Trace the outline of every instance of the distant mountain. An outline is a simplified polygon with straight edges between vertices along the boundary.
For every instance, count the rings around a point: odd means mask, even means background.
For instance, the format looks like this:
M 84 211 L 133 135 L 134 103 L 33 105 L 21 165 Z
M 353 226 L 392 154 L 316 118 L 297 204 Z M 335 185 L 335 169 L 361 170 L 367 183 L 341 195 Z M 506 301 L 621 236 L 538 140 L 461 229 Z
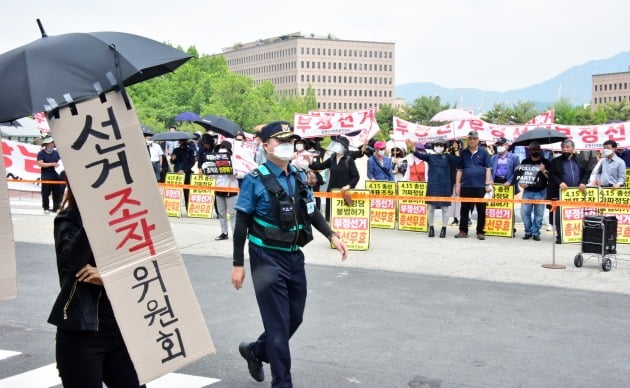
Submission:
M 434 83 L 409 83 L 396 86 L 396 96 L 410 102 L 422 96 L 439 96 L 442 102 L 461 105 L 462 101 L 465 108 L 474 108 L 476 112 L 490 110 L 495 103 L 502 102 L 510 104 L 520 101 L 533 101 L 539 110 L 543 110 L 562 97 L 568 98 L 575 105 L 590 104 L 592 81 L 592 75 L 597 74 L 629 71 L 630 65 L 630 50 L 606 59 L 590 61 L 581 65 L 572 67 L 553 78 L 537 84 L 524 88 L 504 92 L 488 91 L 470 88 L 451 89 L 442 87 Z

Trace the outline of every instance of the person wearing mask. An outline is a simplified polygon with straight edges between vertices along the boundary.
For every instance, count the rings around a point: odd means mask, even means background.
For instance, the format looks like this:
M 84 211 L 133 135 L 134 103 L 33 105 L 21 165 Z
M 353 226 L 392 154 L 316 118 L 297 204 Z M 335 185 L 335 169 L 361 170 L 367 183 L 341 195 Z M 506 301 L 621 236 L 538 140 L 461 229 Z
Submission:
M 256 148 L 254 154 L 254 161 L 259 165 L 263 164 L 266 160 L 266 156 L 264 151 L 263 144 L 261 137 L 260 129 L 262 128 L 262 125 L 258 125 L 260 126 L 255 127 L 255 134 L 254 138 L 256 143 Z
M 456 139 L 448 142 L 447 147 L 448 152 L 459 157 L 460 153 L 463 148 L 463 143 L 460 139 Z M 452 225 L 459 225 L 459 216 L 461 209 L 461 202 L 455 201 L 449 209 L 449 214 L 453 219 Z M 456 198 L 455 189 L 455 183 L 457 168 L 457 166 L 451 166 L 451 174 L 452 196 Z M 469 226 L 472 224 L 469 219 Z
M 311 155 L 309 165 L 314 162 L 316 163 L 320 163 L 325 152 L 320 145 L 321 138 L 313 138 L 311 139 L 305 140 L 306 152 Z M 325 184 L 325 180 L 320 171 L 309 168 L 307 173 L 308 183 L 311 187 L 313 192 L 320 192 L 321 186 Z M 321 211 L 321 199 L 318 195 L 315 200 L 317 210 Z
M 618 147 L 616 151 L 617 156 L 623 160 L 626 168 L 630 168 L 630 149 Z
M 59 175 L 55 169 L 59 166 L 60 156 L 55 147 L 54 141 L 52 137 L 48 137 L 42 140 L 43 149 L 37 153 L 37 161 L 41 171 L 40 175 L 41 181 L 59 181 Z M 52 183 L 41 183 L 41 195 L 44 214 L 50 214 L 50 198 L 52 194 L 53 209 L 51 210 L 55 213 L 59 210 L 63 197 L 63 185 Z
M 302 322 L 307 293 L 307 284 L 304 266 L 305 258 L 301 248 L 312 240 L 312 226 L 324 235 L 341 254 L 341 259 L 346 260 L 348 253 L 345 244 L 326 222 L 320 212 L 315 209 L 313 195 L 306 181 L 306 175 L 290 164 L 294 151 L 292 142 L 296 137 L 289 123 L 280 121 L 270 123 L 261 129 L 261 137 L 268 161 L 251 172 L 245 177 L 236 206 L 237 213 L 235 230 L 231 282 L 237 290 L 242 287 L 245 275 L 243 267 L 245 239 L 249 238 L 249 253 L 252 281 L 265 331 L 254 342 L 242 342 L 239 346 L 239 352 L 246 361 L 250 377 L 259 382 L 264 381 L 263 361 L 271 365 L 272 387 L 292 387 L 291 360 L 289 341 Z
M 460 158 L 454 154 L 446 154 L 446 140 L 443 138 L 439 138 L 433 141 L 433 153 L 431 154 L 416 151 L 413 155 L 417 158 L 426 162 L 429 167 L 428 172 L 427 197 L 450 197 L 452 194 L 451 171 L 452 166 L 456 166 Z M 438 201 L 436 202 L 427 200 L 428 208 L 428 224 L 429 226 L 428 237 L 435 237 L 434 220 L 434 216 L 436 208 L 441 207 L 442 225 L 439 236 L 441 238 L 445 238 L 446 234 L 446 226 L 448 223 L 450 202 Z
M 542 150 L 539 142 L 532 142 L 529 146 L 529 157 L 523 160 L 515 173 L 515 177 L 522 192 L 522 199 L 527 200 L 545 200 L 547 192 L 548 178 L 551 162 L 542 156 Z M 521 215 L 524 225 L 524 234 L 523 239 L 527 240 L 531 238 L 535 241 L 540 241 L 540 231 L 542 226 L 545 208 L 544 204 L 521 203 Z M 526 168 L 529 178 L 526 182 L 523 178 Z
M 164 154 L 162 148 L 157 144 L 153 142 L 151 137 L 146 137 L 147 148 L 152 166 L 156 179 L 156 181 L 159 181 L 161 176 L 161 172 Z
M 209 156 L 214 154 L 215 149 L 215 138 L 207 133 L 202 135 L 201 140 L 201 147 L 197 155 L 197 166 L 199 174 L 203 174 L 202 166 L 205 162 L 209 160 Z
M 457 167 L 455 187 L 455 193 L 462 198 L 483 198 L 486 192 L 490 192 L 492 188 L 491 163 L 490 156 L 483 148 L 479 147 L 479 136 L 477 131 L 469 131 L 467 138 L 467 148 L 462 151 Z M 462 202 L 460 214 L 459 231 L 455 238 L 468 238 L 468 221 L 472 207 L 476 205 L 477 213 L 477 220 L 476 231 L 478 240 L 485 240 L 485 218 L 486 202 Z
M 514 184 L 514 173 L 515 169 L 519 164 L 519 157 L 508 151 L 507 139 L 501 137 L 495 142 L 496 149 L 496 153 L 491 156 L 492 174 L 492 179 L 495 184 L 502 184 L 505 186 L 510 186 Z
M 215 238 L 216 241 L 225 240 L 229 238 L 228 227 L 228 222 L 227 218 L 229 214 L 231 222 L 232 230 L 234 230 L 236 217 L 235 208 L 238 192 L 227 192 L 215 191 L 215 201 L 218 215 L 220 220 L 221 234 Z M 223 187 L 238 188 L 239 186 L 235 172 L 230 174 L 217 174 L 212 176 L 216 179 L 216 187 Z M 218 155 L 226 155 L 231 159 L 232 153 L 232 144 L 227 141 L 223 141 L 217 146 L 216 153 Z
M 603 143 L 602 158 L 593 171 L 591 180 L 595 186 L 613 188 L 619 188 L 625 184 L 626 172 L 625 162 L 616 155 L 617 143 L 613 140 L 608 140 Z
M 377 141 L 374 146 L 375 151 L 373 155 L 368 159 L 367 174 L 368 179 L 372 180 L 387 181 L 394 181 L 394 168 L 392 160 L 386 156 L 386 144 L 381 141 Z
M 406 156 L 405 150 L 402 149 L 405 147 L 401 147 L 397 146 L 391 149 L 391 156 L 394 167 L 394 181 L 400 181 L 404 180 L 404 177 L 408 168 L 409 162 L 405 156 Z
M 329 169 L 329 178 L 327 191 L 330 192 L 336 188 L 344 192 L 355 187 L 359 180 L 360 176 L 353 157 L 348 152 L 349 142 L 347 138 L 340 136 L 330 143 L 328 149 L 332 154 L 329 158 L 321 162 L 313 161 L 308 167 L 315 170 L 322 170 Z M 331 198 L 326 198 L 326 220 L 330 222 L 331 216 Z
M 173 172 L 180 174 L 185 174 L 184 183 L 186 185 L 190 184 L 190 180 L 192 173 L 192 169 L 196 163 L 195 145 L 190 143 L 186 140 L 179 140 L 179 146 L 172 151 L 171 156 L 171 161 L 173 165 Z M 184 189 L 184 196 L 186 208 L 188 208 L 188 197 L 189 189 Z
M 574 153 L 575 144 L 572 140 L 566 139 L 561 143 L 562 155 L 553 159 L 551 165 L 549 172 L 549 181 L 547 193 L 547 199 L 554 200 L 559 200 L 561 191 L 565 190 L 571 187 L 577 187 L 584 193 L 589 176 L 586 172 L 586 163 L 580 156 Z M 555 210 L 554 223 L 556 230 L 556 244 L 562 244 L 561 234 L 560 215 L 562 209 L 558 208 Z
M 426 154 L 425 145 L 421 142 L 416 142 L 414 146 L 410 147 L 416 151 L 409 154 L 408 159 L 408 165 L 406 173 L 404 177 L 404 181 L 420 181 L 424 182 L 427 181 L 428 169 L 429 169 L 428 165 L 425 160 L 420 159 L 414 155 L 418 153 L 422 153 Z
M 57 327 L 55 352 L 57 367 L 64 388 L 101 388 L 104 382 L 108 387 L 140 387 L 137 375 L 118 326 L 100 274 L 85 230 L 82 223 L 81 215 L 69 185 L 66 196 L 59 213 L 54 221 L 54 239 L 59 283 L 61 288 L 47 321 Z

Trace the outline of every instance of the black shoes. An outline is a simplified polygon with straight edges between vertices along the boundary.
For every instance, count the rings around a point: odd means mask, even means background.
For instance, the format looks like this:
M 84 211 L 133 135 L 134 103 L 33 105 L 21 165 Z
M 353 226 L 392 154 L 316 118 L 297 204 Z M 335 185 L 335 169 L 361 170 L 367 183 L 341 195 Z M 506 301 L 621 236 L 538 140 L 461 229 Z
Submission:
M 215 240 L 224 240 L 228 239 L 228 235 L 225 233 L 221 233 L 220 235 L 215 238 Z
M 555 243 L 558 244 L 562 244 L 562 242 L 560 238 L 556 238 L 556 239 Z
M 533 235 L 533 240 L 536 241 L 540 241 L 541 239 L 539 235 Z
M 442 227 L 440 233 L 439 237 L 441 238 L 445 238 L 446 234 L 446 227 Z
M 262 362 L 255 357 L 251 351 L 252 343 L 243 342 L 239 344 L 239 352 L 243 358 L 247 361 L 248 367 L 249 372 L 252 378 L 258 382 L 264 381 L 264 371 L 263 367 Z
M 466 232 L 460 231 L 458 231 L 460 232 L 453 237 L 458 238 L 468 238 L 468 234 Z
M 429 228 L 428 237 L 434 237 L 435 235 L 434 226 L 430 226 Z
M 482 233 L 477 233 L 477 237 L 475 237 L 479 240 L 485 240 L 485 235 Z
M 458 218 L 457 220 L 456 216 L 451 224 L 452 225 L 458 225 L 459 223 Z
M 533 235 L 525 234 L 522 238 L 523 240 L 527 240 L 531 238 L 532 236 Z

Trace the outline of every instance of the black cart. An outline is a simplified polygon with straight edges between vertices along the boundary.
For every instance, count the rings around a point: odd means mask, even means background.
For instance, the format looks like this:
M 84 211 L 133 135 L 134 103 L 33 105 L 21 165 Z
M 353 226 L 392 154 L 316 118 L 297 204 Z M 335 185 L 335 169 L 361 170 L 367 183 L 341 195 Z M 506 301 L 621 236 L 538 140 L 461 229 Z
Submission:
M 604 272 L 610 271 L 612 267 L 612 259 L 616 259 L 617 219 L 615 216 L 593 215 L 589 215 L 584 217 L 583 223 L 581 252 L 576 255 L 574 259 L 574 265 L 581 268 L 585 260 L 596 257 Z

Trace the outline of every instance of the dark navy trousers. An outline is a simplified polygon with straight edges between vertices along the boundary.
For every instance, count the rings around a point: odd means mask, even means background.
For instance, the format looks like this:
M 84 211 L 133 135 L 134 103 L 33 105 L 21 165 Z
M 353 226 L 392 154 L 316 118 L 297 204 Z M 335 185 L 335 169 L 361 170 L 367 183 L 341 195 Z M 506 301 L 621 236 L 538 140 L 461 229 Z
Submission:
M 301 250 L 294 252 L 285 252 L 256 246 L 250 242 L 249 249 L 252 278 L 256 296 L 264 327 L 264 331 L 252 347 L 253 353 L 259 360 L 270 363 L 272 375 L 272 387 L 292 387 L 291 372 L 291 359 L 289 345 L 289 340 L 302 322 L 307 292 L 307 284 L 304 266 L 304 256 Z

